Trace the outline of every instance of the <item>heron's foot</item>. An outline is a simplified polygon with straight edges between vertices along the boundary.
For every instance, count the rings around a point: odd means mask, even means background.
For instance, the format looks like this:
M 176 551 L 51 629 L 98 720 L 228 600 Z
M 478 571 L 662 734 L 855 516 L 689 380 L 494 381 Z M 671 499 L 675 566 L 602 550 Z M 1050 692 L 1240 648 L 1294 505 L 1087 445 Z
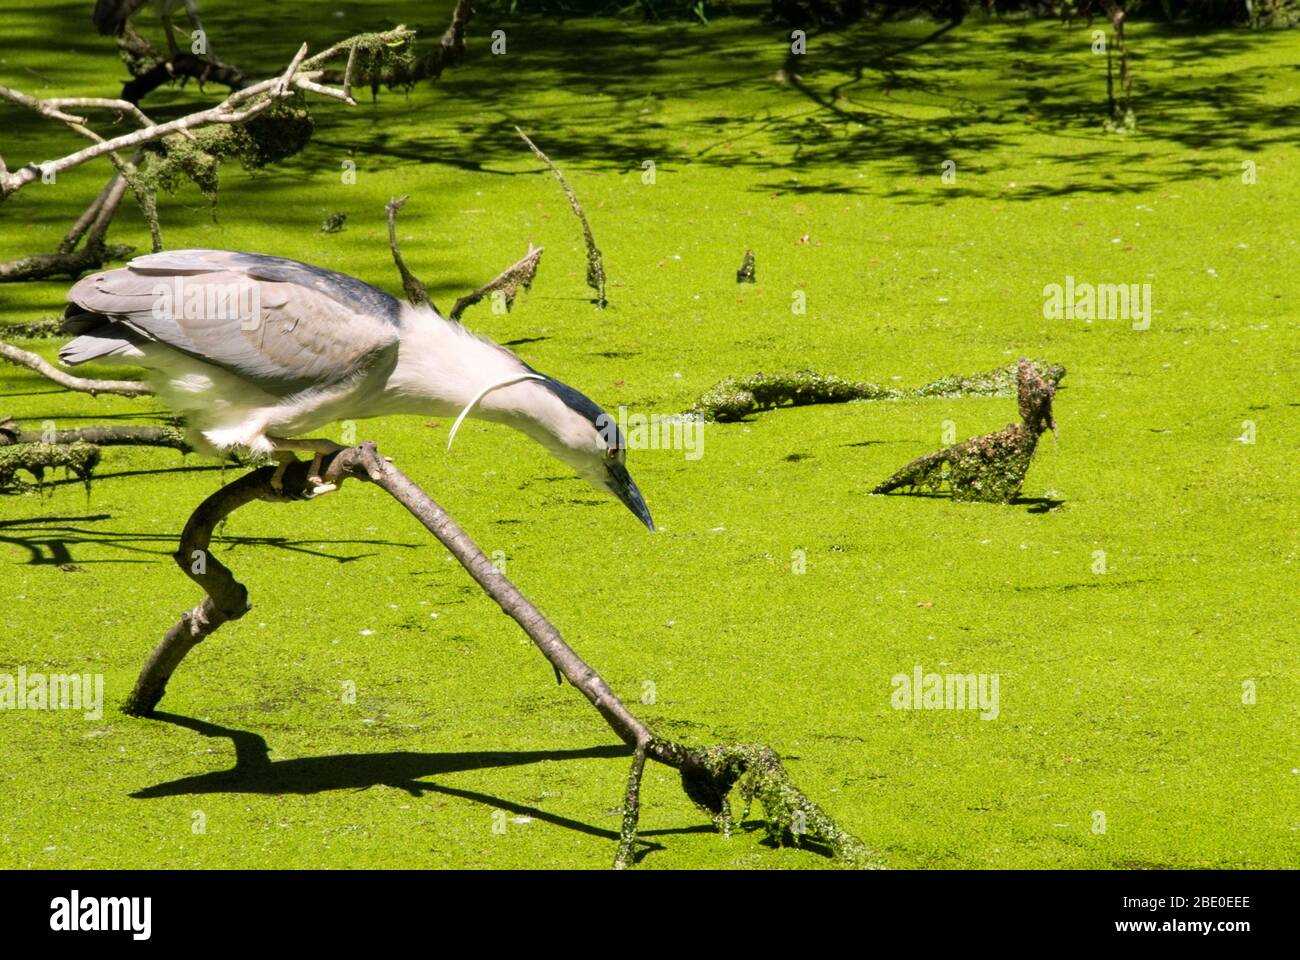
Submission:
M 314 485 L 308 500 L 339 489 L 337 484 L 325 482 L 322 477 L 322 464 L 325 454 L 317 452 L 314 457 L 308 475 L 308 482 Z
M 285 472 L 289 466 L 298 460 L 291 451 L 283 450 L 277 450 L 272 455 L 277 464 L 270 480 L 270 486 L 277 495 L 281 496 L 285 494 L 283 483 Z

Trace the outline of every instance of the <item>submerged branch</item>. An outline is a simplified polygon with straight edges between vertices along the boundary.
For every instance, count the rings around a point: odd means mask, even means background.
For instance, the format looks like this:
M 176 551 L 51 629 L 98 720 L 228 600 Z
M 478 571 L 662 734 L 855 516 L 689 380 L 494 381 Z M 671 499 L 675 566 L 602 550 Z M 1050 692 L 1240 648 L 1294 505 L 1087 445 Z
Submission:
M 976 374 L 945 377 L 916 388 L 891 387 L 808 371 L 785 374 L 759 374 L 724 379 L 702 394 L 685 413 L 705 420 L 724 422 L 738 421 L 751 414 L 778 407 L 847 402 L 857 400 L 884 400 L 931 397 L 985 397 L 1014 396 L 1017 388 L 1017 363 Z M 1064 368 L 1041 361 L 1029 361 L 1047 381 L 1056 384 L 1064 374 Z
M 457 299 L 448 318 L 458 322 L 465 309 L 481 301 L 485 297 L 499 290 L 506 312 L 512 306 L 519 289 L 529 290 L 536 274 L 543 248 L 530 248 L 529 253 L 486 284 L 469 294 Z

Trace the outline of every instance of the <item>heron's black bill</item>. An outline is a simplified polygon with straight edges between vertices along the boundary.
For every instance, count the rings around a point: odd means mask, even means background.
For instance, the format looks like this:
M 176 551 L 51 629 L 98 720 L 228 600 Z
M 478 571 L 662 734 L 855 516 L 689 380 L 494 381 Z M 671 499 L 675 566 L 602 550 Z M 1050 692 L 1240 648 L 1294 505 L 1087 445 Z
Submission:
M 652 533 L 655 529 L 651 515 L 638 488 L 623 464 L 610 464 L 608 468 L 607 487 Z

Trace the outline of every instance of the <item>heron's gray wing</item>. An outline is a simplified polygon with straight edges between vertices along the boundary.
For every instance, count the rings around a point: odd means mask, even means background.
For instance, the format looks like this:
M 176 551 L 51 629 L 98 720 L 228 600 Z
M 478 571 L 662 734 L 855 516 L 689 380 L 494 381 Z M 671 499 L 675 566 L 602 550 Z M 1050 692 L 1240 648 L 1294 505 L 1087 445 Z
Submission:
M 74 314 L 74 308 L 107 318 L 109 335 L 115 332 L 160 343 L 226 369 L 282 396 L 312 385 L 336 382 L 363 368 L 376 354 L 399 341 L 400 305 L 393 297 L 354 278 L 288 259 L 227 251 L 181 250 L 135 258 L 126 267 L 87 276 L 70 290 L 69 326 L 86 322 Z

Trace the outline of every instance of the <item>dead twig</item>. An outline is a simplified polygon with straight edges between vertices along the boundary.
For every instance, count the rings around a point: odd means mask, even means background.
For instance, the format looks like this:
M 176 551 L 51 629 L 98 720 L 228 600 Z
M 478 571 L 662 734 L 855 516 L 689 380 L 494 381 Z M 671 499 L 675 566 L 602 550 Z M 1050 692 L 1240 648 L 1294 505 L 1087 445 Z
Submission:
M 536 156 L 548 166 L 557 178 L 582 226 L 586 246 L 587 264 L 586 281 L 589 287 L 595 291 L 597 296 L 595 302 L 598 307 L 603 309 L 607 304 L 605 292 L 606 279 L 601 253 L 595 242 L 590 225 L 577 197 L 561 172 L 545 153 L 516 125 L 516 131 Z
M 404 291 L 409 302 L 415 306 L 427 304 L 436 312 L 440 313 L 430 300 L 425 286 L 407 267 L 401 255 L 396 232 L 396 220 L 398 211 L 403 207 L 409 198 L 409 194 L 390 200 L 386 207 L 389 245 L 395 265 L 401 277 Z
M 68 389 L 95 395 L 103 393 L 129 397 L 150 395 L 154 392 L 140 381 L 91 379 L 72 376 L 58 369 L 38 355 L 0 341 L 0 359 L 25 367 Z

